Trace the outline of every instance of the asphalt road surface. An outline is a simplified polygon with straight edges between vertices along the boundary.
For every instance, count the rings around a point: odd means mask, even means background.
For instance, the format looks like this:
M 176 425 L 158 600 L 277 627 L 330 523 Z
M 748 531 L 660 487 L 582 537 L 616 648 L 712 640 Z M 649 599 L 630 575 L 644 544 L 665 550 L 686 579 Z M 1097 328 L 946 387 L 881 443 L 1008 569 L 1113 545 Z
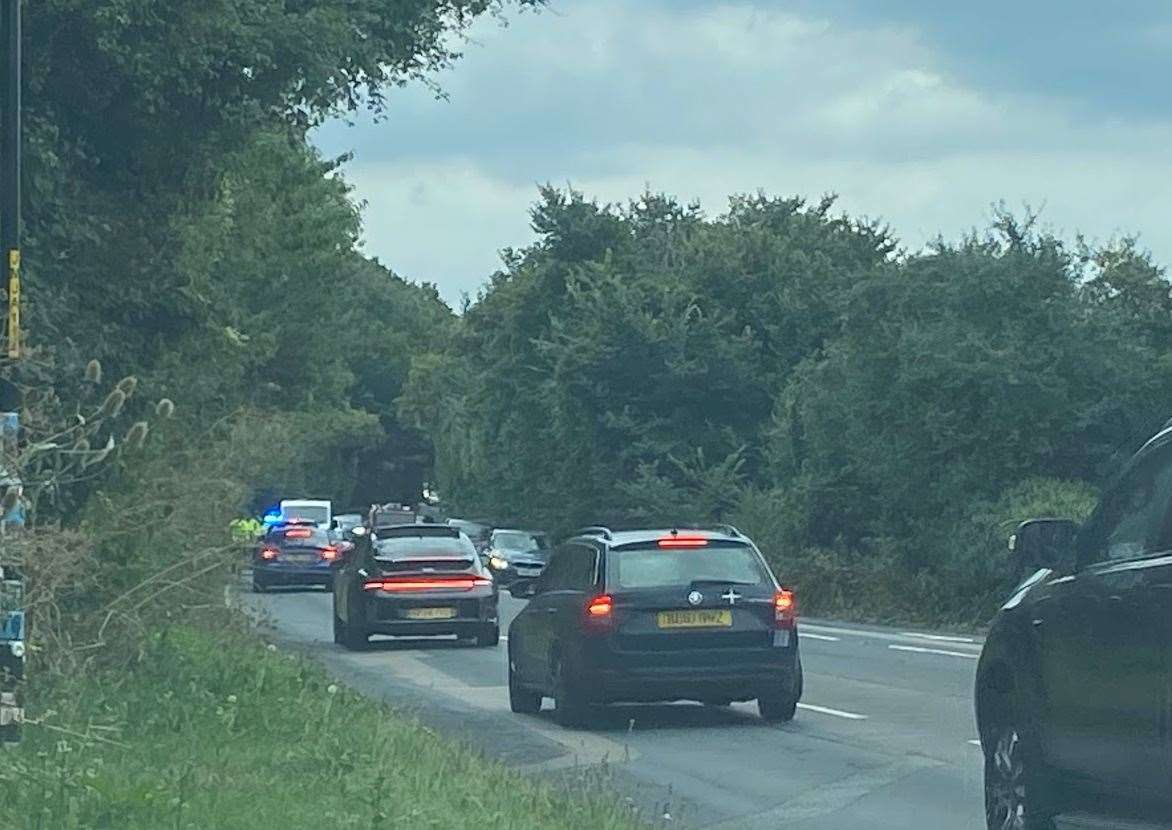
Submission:
M 505 642 L 495 648 L 475 648 L 444 639 L 374 640 L 368 652 L 350 653 L 332 643 L 330 594 L 313 590 L 250 596 L 246 601 L 266 618 L 278 644 L 307 653 L 341 681 L 361 692 L 387 700 L 432 727 L 466 741 L 481 752 L 530 773 L 601 782 L 649 816 L 671 815 L 671 826 L 717 828 L 791 828 L 795 830 L 982 830 L 981 752 L 976 745 L 972 695 L 979 640 L 894 628 L 865 627 L 805 620 L 799 622 L 806 691 L 796 720 L 774 727 L 759 720 L 754 702 L 720 710 L 688 703 L 610 707 L 601 713 L 597 727 L 585 732 L 563 730 L 553 722 L 548 702 L 539 716 L 513 715 L 507 704 Z M 524 603 L 502 594 L 503 632 Z

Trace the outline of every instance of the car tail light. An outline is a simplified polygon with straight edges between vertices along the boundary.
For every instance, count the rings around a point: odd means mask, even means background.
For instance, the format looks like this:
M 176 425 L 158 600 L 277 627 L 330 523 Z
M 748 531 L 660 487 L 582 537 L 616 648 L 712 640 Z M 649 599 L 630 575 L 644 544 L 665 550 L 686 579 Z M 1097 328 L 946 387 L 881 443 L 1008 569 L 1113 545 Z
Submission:
M 333 561 L 337 559 L 339 555 L 339 550 L 335 547 L 325 547 L 320 549 L 320 554 L 323 559 L 327 561 Z
M 775 593 L 774 600 L 774 620 L 776 628 L 793 628 L 796 621 L 796 598 L 792 590 L 782 588 Z
M 284 536 L 287 538 L 309 538 L 312 534 L 312 530 L 309 528 L 293 528 L 285 531 Z
M 277 548 L 263 548 L 260 552 L 260 558 L 267 560 L 273 560 L 280 554 Z
M 677 534 L 671 536 L 660 538 L 657 543 L 659 548 L 689 548 L 708 547 L 709 541 L 706 537 L 682 535 Z
M 480 587 L 487 587 L 493 585 L 492 580 L 485 577 L 458 576 L 450 578 L 431 578 L 409 577 L 369 580 L 363 586 L 365 590 L 380 590 L 390 592 L 406 592 L 440 590 L 470 590 Z
M 585 605 L 584 624 L 587 629 L 595 631 L 608 631 L 613 628 L 614 616 L 614 601 L 610 595 L 605 594 L 594 597 Z

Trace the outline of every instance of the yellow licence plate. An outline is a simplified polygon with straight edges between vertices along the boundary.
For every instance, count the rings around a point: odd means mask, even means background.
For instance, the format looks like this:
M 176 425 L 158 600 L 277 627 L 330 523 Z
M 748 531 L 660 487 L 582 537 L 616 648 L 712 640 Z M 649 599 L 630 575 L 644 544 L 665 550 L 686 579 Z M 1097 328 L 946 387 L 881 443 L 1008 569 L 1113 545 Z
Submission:
M 732 627 L 732 609 L 711 609 L 709 610 L 694 610 L 664 611 L 657 613 L 658 628 Z
M 442 607 L 438 608 L 413 608 L 404 610 L 404 616 L 409 619 L 423 620 L 450 619 L 456 617 L 456 609 L 449 607 Z

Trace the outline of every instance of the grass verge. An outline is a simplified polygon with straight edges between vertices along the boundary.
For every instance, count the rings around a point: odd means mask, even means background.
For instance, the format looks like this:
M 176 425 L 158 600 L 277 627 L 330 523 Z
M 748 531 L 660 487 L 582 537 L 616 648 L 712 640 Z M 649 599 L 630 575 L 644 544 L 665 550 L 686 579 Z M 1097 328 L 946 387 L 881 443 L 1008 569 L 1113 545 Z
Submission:
M 0 754 L 0 826 L 8 828 L 282 828 L 586 828 L 598 830 L 641 827 L 630 811 L 590 785 L 574 791 L 520 776 L 380 704 L 333 685 L 324 672 L 306 661 L 267 648 L 241 628 L 171 627 L 153 634 L 134 672 L 73 678 L 54 689 L 39 724 L 28 726 L 24 743 Z

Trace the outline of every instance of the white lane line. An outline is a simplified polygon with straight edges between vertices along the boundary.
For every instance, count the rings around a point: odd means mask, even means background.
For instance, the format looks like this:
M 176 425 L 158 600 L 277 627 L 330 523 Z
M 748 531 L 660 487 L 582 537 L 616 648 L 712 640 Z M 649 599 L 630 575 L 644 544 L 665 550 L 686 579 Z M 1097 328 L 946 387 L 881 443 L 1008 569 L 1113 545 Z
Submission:
M 841 638 L 832 636 L 818 634 L 809 632 L 804 630 L 799 630 L 799 637 L 802 639 L 811 639 L 832 642 L 839 642 Z
M 798 703 L 797 706 L 801 709 L 851 720 L 867 720 L 868 716 L 805 703 Z
M 939 642 L 965 644 L 975 644 L 975 639 L 970 637 L 964 637 L 928 634 L 912 632 L 901 632 L 901 636 L 919 638 Z
M 807 622 L 799 625 L 799 630 L 804 633 L 812 632 L 827 635 L 847 637 L 859 637 L 890 642 L 892 641 L 899 642 L 911 639 L 923 639 L 926 635 L 918 634 L 895 632 L 883 632 L 839 627 L 816 624 Z M 982 642 L 979 638 L 972 638 L 971 642 L 961 642 L 953 640 L 947 640 L 943 642 L 956 642 L 956 646 L 970 647 L 976 649 L 981 648 Z M 928 636 L 945 636 L 943 635 L 927 635 Z
M 981 743 L 980 740 L 973 739 L 968 741 L 969 744 L 977 747 L 981 747 Z
M 931 654 L 964 658 L 976 660 L 979 659 L 979 655 L 968 653 L 940 649 L 898 645 L 892 644 L 887 647 L 892 650 L 926 654 Z

